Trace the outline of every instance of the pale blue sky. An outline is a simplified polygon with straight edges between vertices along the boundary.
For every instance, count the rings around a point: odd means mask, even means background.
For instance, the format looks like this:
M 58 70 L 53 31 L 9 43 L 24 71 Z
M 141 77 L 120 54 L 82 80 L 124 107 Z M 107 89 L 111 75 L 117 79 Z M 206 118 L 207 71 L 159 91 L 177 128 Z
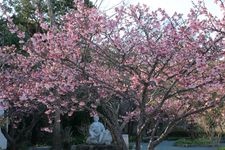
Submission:
M 180 13 L 187 14 L 187 13 L 192 6 L 191 0 L 123 0 L 125 3 L 126 4 L 138 4 L 136 3 L 146 4 L 152 9 L 156 9 L 160 7 L 165 9 L 171 16 L 175 11 Z M 222 13 L 221 13 L 219 8 L 212 2 L 215 0 L 204 0 L 206 4 L 206 5 L 213 14 L 217 16 L 222 16 Z M 103 2 L 100 8 L 103 10 L 106 10 L 114 6 L 122 1 L 122 0 L 103 0 Z M 94 2 L 99 2 L 102 0 L 91 0 Z M 3 0 L 0 0 L 0 4 L 2 1 Z M 197 2 L 197 0 L 192 0 L 195 1 Z
M 176 12 L 185 14 L 189 11 L 192 6 L 192 0 L 128 0 L 124 0 L 125 4 L 136 4 L 138 3 L 143 4 L 147 4 L 151 9 L 155 9 L 160 8 L 158 7 L 165 9 L 171 16 L 176 10 Z M 206 5 L 213 14 L 217 16 L 221 16 L 222 14 L 219 7 L 213 3 L 214 0 L 204 0 Z M 120 0 L 103 0 L 101 7 L 102 10 L 106 10 L 122 1 Z M 96 0 L 99 2 L 102 0 Z M 197 0 L 193 0 L 193 1 L 197 2 Z M 94 0 L 93 0 L 94 2 L 96 1 Z

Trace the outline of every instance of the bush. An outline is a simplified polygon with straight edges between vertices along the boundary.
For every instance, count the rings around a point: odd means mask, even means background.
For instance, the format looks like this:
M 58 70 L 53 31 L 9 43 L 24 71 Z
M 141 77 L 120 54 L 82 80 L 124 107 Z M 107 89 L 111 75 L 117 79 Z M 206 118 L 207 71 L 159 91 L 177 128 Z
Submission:
M 197 146 L 211 146 L 211 142 L 210 139 L 206 138 L 198 138 L 194 139 L 186 138 L 181 138 L 183 139 L 179 139 L 175 142 L 175 146 L 182 146 L 186 147 Z
M 166 138 L 166 140 L 173 141 L 178 140 L 182 138 L 186 138 L 184 137 L 172 136 L 170 136 Z
M 72 144 L 77 145 L 86 143 L 86 138 L 88 137 L 81 135 L 79 136 L 75 136 L 72 141 Z

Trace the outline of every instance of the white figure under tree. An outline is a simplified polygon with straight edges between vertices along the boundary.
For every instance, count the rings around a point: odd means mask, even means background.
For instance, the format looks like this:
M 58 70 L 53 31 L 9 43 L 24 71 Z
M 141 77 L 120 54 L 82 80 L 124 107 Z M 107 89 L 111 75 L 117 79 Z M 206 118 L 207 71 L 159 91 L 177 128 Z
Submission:
M 0 149 L 6 149 L 7 147 L 7 141 L 5 137 L 1 131 L 0 129 Z M 6 122 L 6 119 L 4 117 L 4 107 L 3 109 L 0 105 L 0 127 L 3 126 L 5 126 Z
M 94 122 L 90 125 L 89 132 L 89 137 L 88 137 L 86 142 L 89 144 L 104 144 L 108 145 L 111 144 L 112 140 L 112 138 L 111 134 L 109 130 L 105 129 L 104 125 L 100 122 L 99 123 L 99 118 L 96 114 L 94 117 Z

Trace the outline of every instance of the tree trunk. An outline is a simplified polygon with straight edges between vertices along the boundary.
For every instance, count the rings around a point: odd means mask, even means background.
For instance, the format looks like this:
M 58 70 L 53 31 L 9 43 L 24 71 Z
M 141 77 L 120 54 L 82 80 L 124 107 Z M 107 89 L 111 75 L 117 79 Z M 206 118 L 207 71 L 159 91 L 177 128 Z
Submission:
M 159 136 L 157 139 L 153 140 L 153 138 L 149 140 L 148 146 L 148 150 L 154 150 L 155 147 L 161 143 L 168 134 L 169 134 L 176 124 L 174 123 L 169 123 L 169 124 L 163 133 L 160 135 Z
M 148 150 L 154 150 L 154 147 L 152 146 L 149 147 L 148 145 Z
M 61 140 L 62 142 L 61 135 L 61 131 L 60 116 L 60 110 L 58 109 L 57 108 L 54 118 L 55 116 L 54 120 L 55 118 L 54 122 L 53 135 L 53 149 L 56 150 L 62 150 L 62 144 Z
M 1 130 L 3 134 L 7 140 L 8 144 L 7 146 L 8 148 L 6 149 L 12 150 L 16 150 L 16 143 L 15 139 L 14 139 L 10 136 L 5 128 L 1 127 Z
M 114 124 L 109 121 L 106 122 L 112 135 L 113 139 L 118 146 L 119 146 L 121 150 L 128 150 L 128 147 L 127 147 L 125 142 L 122 136 L 119 126 L 114 123 Z
M 136 137 L 136 144 L 135 142 L 136 146 L 136 150 L 141 150 L 141 137 L 142 136 L 138 135 Z
M 154 148 L 158 145 L 154 144 L 154 142 L 149 142 L 148 145 L 148 150 L 154 150 Z
M 145 124 L 146 116 L 145 111 L 147 99 L 148 88 L 149 84 L 145 83 L 144 82 L 144 87 L 142 92 L 142 96 L 140 106 L 140 119 L 139 117 L 137 126 L 136 130 L 137 128 L 136 134 L 137 132 L 136 141 L 136 150 L 141 150 L 141 145 L 142 137 L 144 130 L 146 127 L 146 122 Z
M 11 143 L 8 147 L 7 149 L 10 150 L 17 150 L 18 149 L 16 145 L 17 144 L 13 144 Z
M 52 0 L 47 0 L 48 12 L 48 13 L 50 20 L 51 26 L 54 25 L 55 25 L 55 16 L 53 10 L 53 5 Z
M 128 147 L 127 147 L 125 142 L 123 138 L 121 133 L 117 130 L 114 130 L 112 133 L 114 137 L 114 139 L 117 144 L 121 150 L 128 150 Z
M 113 110 L 105 104 L 106 105 L 102 105 L 102 109 L 104 113 L 105 114 L 101 114 L 99 113 L 104 121 L 105 121 L 108 126 L 109 129 L 112 135 L 113 139 L 118 146 L 119 146 L 120 150 L 128 150 L 128 147 L 127 147 L 122 135 L 122 133 L 119 122 L 118 121 L 117 114 L 114 113 L 117 111 Z

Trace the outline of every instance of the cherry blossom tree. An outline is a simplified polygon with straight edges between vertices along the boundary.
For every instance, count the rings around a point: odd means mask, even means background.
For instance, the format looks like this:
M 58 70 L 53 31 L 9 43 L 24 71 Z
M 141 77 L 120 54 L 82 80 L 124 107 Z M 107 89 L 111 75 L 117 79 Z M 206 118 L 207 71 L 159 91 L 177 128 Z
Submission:
M 110 17 L 95 8 L 87 8 L 81 3 L 76 3 L 76 9 L 68 13 L 61 19 L 65 22 L 59 27 L 50 26 L 46 23 L 40 23 L 46 33 L 37 33 L 27 42 L 20 46 L 27 52 L 29 56 L 20 55 L 14 52 L 16 48 L 10 47 L 13 51 L 6 62 L 15 67 L 1 72 L 1 98 L 15 102 L 15 105 L 31 105 L 33 101 L 39 101 L 47 106 L 46 114 L 54 114 L 56 110 L 62 113 L 72 113 L 82 108 L 97 112 L 107 123 L 118 145 L 123 149 L 127 149 L 121 135 L 122 129 L 129 121 L 133 120 L 137 122 L 136 150 L 140 150 L 140 143 L 144 132 L 148 131 L 150 136 L 148 148 L 150 150 L 160 143 L 177 124 L 187 117 L 204 111 L 222 104 L 224 100 L 224 32 L 224 18 L 220 19 L 214 16 L 208 11 L 203 2 L 199 1 L 185 19 L 181 14 L 175 13 L 172 17 L 160 8 L 154 11 L 150 10 L 146 5 L 132 5 L 128 7 L 115 8 L 115 15 Z M 116 95 L 123 102 L 132 102 L 135 106 L 121 117 L 113 107 L 116 102 L 112 97 Z M 97 95 L 94 99 L 91 94 L 85 98 L 78 99 L 75 93 L 76 89 L 84 85 L 95 88 Z M 101 106 L 105 114 L 97 111 L 96 106 Z M 221 7 L 221 11 L 225 11 L 223 3 L 218 1 Z M 163 124 L 163 129 L 158 131 L 159 124 Z

